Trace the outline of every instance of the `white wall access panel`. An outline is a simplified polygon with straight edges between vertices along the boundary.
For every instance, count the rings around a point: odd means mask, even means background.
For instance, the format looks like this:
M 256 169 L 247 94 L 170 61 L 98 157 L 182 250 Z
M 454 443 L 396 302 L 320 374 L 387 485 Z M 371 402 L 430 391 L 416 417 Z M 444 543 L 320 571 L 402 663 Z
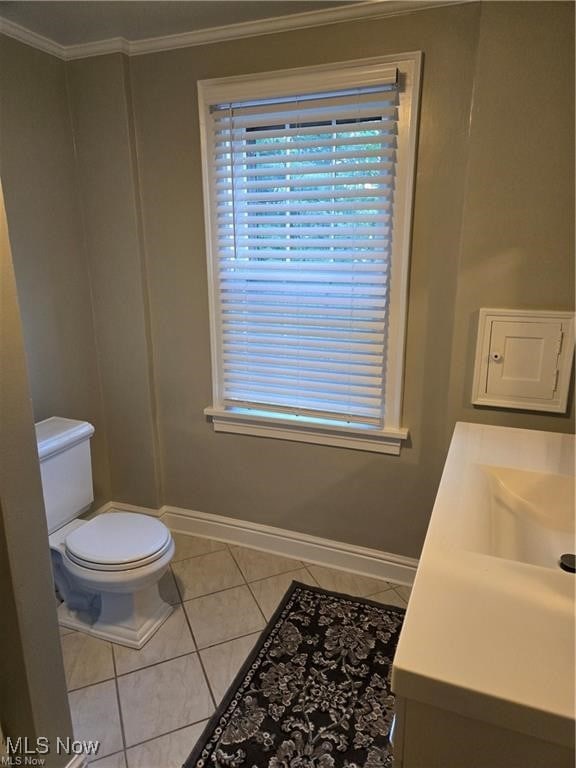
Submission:
M 543 411 L 565 412 L 574 350 L 574 312 L 510 310 L 504 309 L 480 309 L 472 401 L 476 405 Z

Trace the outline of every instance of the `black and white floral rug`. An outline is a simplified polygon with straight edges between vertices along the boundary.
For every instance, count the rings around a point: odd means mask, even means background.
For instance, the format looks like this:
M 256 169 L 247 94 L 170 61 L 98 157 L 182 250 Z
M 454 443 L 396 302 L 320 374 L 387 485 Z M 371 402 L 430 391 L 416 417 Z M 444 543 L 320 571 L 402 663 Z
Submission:
M 282 602 L 186 762 L 184 768 L 387 768 L 393 764 L 388 740 L 393 714 L 393 695 L 390 689 L 391 666 L 405 610 L 293 582 Z

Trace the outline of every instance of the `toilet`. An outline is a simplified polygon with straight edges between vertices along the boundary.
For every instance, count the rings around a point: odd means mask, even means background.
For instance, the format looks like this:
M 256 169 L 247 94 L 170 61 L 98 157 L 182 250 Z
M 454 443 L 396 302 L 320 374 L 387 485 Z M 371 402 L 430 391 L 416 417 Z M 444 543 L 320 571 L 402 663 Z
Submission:
M 59 625 L 133 648 L 141 648 L 174 610 L 160 595 L 159 582 L 173 558 L 175 547 L 170 531 L 159 519 L 143 514 L 120 511 L 107 511 L 88 520 L 79 519 L 89 508 L 93 500 L 90 441 L 95 429 L 88 422 L 52 417 L 36 424 L 36 433 L 53 571 L 57 593 L 62 601 L 58 608 Z

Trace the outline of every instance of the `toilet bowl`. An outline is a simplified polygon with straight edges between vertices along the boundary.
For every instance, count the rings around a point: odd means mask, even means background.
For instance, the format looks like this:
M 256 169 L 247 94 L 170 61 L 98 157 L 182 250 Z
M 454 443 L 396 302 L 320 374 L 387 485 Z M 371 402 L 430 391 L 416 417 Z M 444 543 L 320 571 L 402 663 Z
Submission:
M 158 587 L 158 582 L 167 569 L 174 554 L 174 543 L 169 530 L 158 520 L 141 514 L 129 512 L 106 512 L 89 521 L 73 521 L 49 537 L 57 587 L 63 601 L 58 608 L 58 623 L 68 628 L 86 632 L 94 636 L 134 648 L 141 648 L 172 612 L 172 607 L 162 599 Z
M 40 463 L 54 577 L 58 596 L 62 601 L 58 608 L 58 620 L 61 625 L 133 648 L 141 648 L 159 628 L 174 609 L 159 594 L 159 581 L 168 568 L 175 549 L 170 531 L 160 520 L 143 514 L 119 511 L 108 511 L 86 521 L 77 517 L 91 505 L 92 497 L 89 441 L 94 430 L 88 423 L 52 417 L 36 425 Z

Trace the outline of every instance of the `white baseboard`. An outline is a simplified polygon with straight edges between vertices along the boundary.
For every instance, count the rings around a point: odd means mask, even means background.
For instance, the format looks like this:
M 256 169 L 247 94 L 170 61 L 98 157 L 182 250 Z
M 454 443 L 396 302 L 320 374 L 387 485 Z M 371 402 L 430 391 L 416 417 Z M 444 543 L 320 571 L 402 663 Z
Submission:
M 418 563 L 416 559 L 349 544 L 274 527 L 176 507 L 164 506 L 161 510 L 161 518 L 172 531 L 215 539 L 301 560 L 318 565 L 342 569 L 362 575 L 380 578 L 412 586 Z
M 91 517 L 107 512 L 114 511 L 121 511 L 141 513 L 156 517 L 160 517 L 162 513 L 161 509 L 150 508 L 141 506 L 128 504 L 123 502 L 107 502 L 88 515 Z
M 166 505 L 159 509 L 141 507 L 120 502 L 108 502 L 95 511 L 94 515 L 115 510 L 141 513 L 159 517 L 174 532 L 215 539 L 323 566 L 345 570 L 361 575 L 384 579 L 411 586 L 414 580 L 418 563 L 417 559 L 318 537 L 298 532 L 232 518 Z

